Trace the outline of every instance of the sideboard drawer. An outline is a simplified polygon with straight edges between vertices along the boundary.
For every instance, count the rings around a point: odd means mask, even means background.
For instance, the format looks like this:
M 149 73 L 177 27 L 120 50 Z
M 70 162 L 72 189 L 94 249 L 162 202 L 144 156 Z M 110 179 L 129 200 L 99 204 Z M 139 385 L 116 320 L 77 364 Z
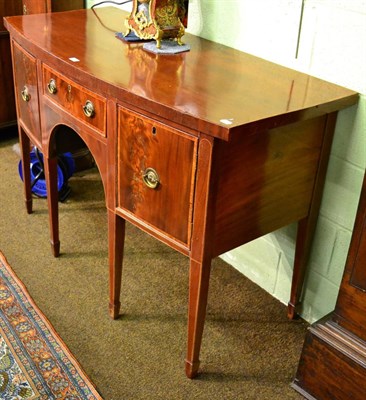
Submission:
M 35 141 L 37 145 L 41 145 L 41 135 L 38 100 L 37 77 L 37 70 L 36 61 L 34 57 L 23 49 L 15 42 L 13 40 L 13 65 L 15 81 L 15 87 L 18 110 L 18 117 L 23 126 L 27 129 L 29 136 Z
M 68 113 L 80 120 L 94 127 L 101 135 L 106 136 L 106 99 L 84 88 L 45 65 L 43 65 L 43 93 L 51 100 L 67 110 Z
M 188 246 L 190 237 L 197 148 L 197 138 L 167 126 L 154 120 L 120 107 L 118 114 L 118 186 L 117 207 L 121 208 L 146 223 Z

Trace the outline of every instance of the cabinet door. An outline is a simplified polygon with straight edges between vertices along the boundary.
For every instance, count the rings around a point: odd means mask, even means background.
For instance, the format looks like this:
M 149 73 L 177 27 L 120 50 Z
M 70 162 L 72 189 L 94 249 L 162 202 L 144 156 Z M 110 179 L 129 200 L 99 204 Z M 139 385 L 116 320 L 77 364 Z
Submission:
M 16 42 L 13 42 L 13 65 L 16 97 L 18 106 L 18 119 L 26 130 L 30 137 L 36 142 L 35 144 L 40 145 L 41 141 L 41 136 L 38 101 L 37 76 L 36 61 L 34 57 L 21 48 Z
M 169 236 L 189 246 L 192 211 L 197 144 L 197 138 L 170 127 L 134 112 L 129 111 L 121 107 L 119 111 L 118 146 L 118 207 L 126 211 L 135 218 L 163 232 Z

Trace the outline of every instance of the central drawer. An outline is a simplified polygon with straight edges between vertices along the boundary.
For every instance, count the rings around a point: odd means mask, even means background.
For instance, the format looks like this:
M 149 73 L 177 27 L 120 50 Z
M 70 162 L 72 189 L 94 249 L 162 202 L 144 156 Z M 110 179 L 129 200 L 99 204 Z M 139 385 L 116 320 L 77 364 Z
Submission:
M 82 87 L 66 77 L 50 68 L 46 65 L 43 65 L 43 94 L 54 102 L 64 108 L 69 114 L 86 123 L 96 129 L 101 135 L 106 136 L 106 99 L 99 95 Z
M 162 123 L 126 109 L 119 106 L 118 117 L 118 187 L 117 206 L 126 214 L 133 214 L 133 218 L 138 219 L 154 228 L 188 246 L 189 246 L 192 216 L 197 147 L 197 138 L 181 131 L 167 126 Z

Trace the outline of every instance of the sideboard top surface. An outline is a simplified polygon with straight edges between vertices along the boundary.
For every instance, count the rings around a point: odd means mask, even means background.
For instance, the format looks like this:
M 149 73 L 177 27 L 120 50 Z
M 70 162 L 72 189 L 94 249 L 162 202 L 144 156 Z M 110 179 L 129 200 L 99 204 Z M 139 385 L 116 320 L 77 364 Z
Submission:
M 116 38 L 115 32 L 125 32 L 124 20 L 127 15 L 124 11 L 111 7 L 95 9 L 23 16 L 6 17 L 5 25 L 16 40 L 23 44 L 31 44 L 33 51 L 41 51 L 46 62 L 48 56 L 51 63 L 57 61 L 59 68 L 67 73 L 69 68 L 77 69 L 80 82 L 108 95 L 141 108 L 148 109 L 164 118 L 208 134 L 228 140 L 233 132 L 254 129 L 268 128 L 320 115 L 347 107 L 357 102 L 358 95 L 353 91 L 225 46 L 188 34 L 184 36 L 184 41 L 191 46 L 191 51 L 174 55 L 158 55 L 142 50 L 142 44 L 129 44 Z

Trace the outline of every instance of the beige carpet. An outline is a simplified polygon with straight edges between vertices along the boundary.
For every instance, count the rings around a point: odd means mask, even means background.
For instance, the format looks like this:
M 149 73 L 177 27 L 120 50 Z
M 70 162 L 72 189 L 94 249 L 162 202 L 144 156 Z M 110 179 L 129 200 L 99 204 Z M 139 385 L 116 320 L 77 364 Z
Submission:
M 122 309 L 124 314 L 117 322 L 108 318 L 108 285 L 107 226 L 104 196 L 98 172 L 94 169 L 78 173 L 69 180 L 72 192 L 67 201 L 60 205 L 60 222 L 61 256 L 57 259 L 52 257 L 49 244 L 47 209 L 45 199 L 34 198 L 34 213 L 27 216 L 23 202 L 22 187 L 17 171 L 19 158 L 12 148 L 17 142 L 17 137 L 0 133 L 0 248 L 40 308 L 48 318 L 106 400 L 139 399 L 247 399 L 270 400 L 303 399 L 290 386 L 296 370 L 307 325 L 303 321 L 289 322 L 286 317 L 286 307 L 221 260 L 214 260 L 211 281 L 208 310 L 201 353 L 201 374 L 196 380 L 188 380 L 184 373 L 188 284 L 188 259 L 129 225 L 127 231 L 122 296 Z

